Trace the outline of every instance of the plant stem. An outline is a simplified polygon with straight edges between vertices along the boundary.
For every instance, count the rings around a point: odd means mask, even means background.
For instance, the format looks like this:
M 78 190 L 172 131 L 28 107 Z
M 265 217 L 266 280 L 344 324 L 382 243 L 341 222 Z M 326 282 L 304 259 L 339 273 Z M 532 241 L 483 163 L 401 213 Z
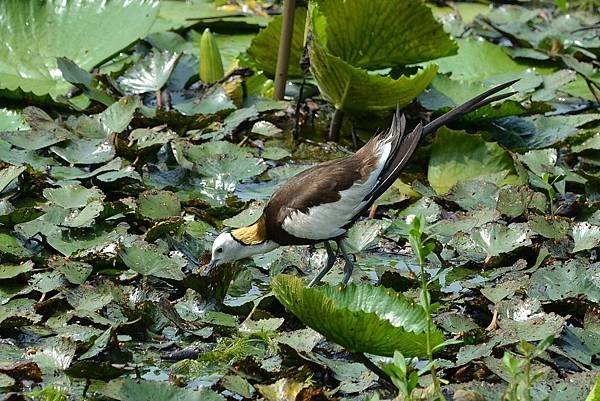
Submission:
M 434 394 L 438 400 L 443 400 L 445 399 L 441 393 L 440 385 L 433 360 L 433 355 L 430 337 L 431 339 L 432 320 L 431 316 L 430 299 L 425 268 L 425 261 L 419 258 L 420 271 L 421 277 L 421 284 L 423 296 L 423 306 L 425 310 L 427 322 L 426 337 L 426 345 L 429 362 L 431 366 L 430 370 L 434 387 Z
M 277 61 L 274 89 L 274 100 L 283 100 L 287 78 L 293 31 L 293 27 L 295 6 L 295 0 L 284 0 L 283 11 L 283 18 Z
M 344 113 L 341 109 L 335 109 L 330 126 L 328 134 L 327 140 L 337 142 L 339 139 L 340 130 L 342 125 Z
M 530 355 L 526 355 L 524 370 L 525 381 L 526 385 L 525 386 L 527 390 L 525 396 L 526 397 L 525 401 L 531 401 L 531 385 L 532 385 L 531 381 L 530 372 L 531 362 Z

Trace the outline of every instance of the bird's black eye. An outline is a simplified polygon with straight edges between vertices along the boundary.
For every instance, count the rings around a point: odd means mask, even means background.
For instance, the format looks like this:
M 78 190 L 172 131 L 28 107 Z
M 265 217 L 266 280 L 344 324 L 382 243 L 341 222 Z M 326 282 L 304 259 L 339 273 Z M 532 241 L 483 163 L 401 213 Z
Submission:
M 223 248 L 217 248 L 215 252 L 218 253 L 222 253 L 223 252 Z

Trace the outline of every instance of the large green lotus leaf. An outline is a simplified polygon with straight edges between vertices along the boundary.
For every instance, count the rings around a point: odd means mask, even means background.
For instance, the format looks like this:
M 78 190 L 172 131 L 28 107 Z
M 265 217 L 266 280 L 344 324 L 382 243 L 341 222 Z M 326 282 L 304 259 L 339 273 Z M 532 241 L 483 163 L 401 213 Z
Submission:
M 276 68 L 278 52 L 277 51 L 281 33 L 282 21 L 282 16 L 277 16 L 270 22 L 268 26 L 255 37 L 247 51 L 248 55 L 254 63 L 258 69 L 263 70 L 268 76 L 274 76 Z M 288 72 L 288 77 L 298 77 L 304 75 L 300 66 L 300 60 L 302 56 L 304 47 L 304 34 L 306 22 L 306 16 L 307 12 L 305 8 L 296 8 L 294 15 L 294 22 Z
M 479 136 L 467 134 L 463 131 L 455 131 L 441 128 L 433 145 L 430 158 L 428 172 L 428 180 L 433 189 L 439 194 L 445 194 L 458 182 L 472 179 L 483 176 L 490 177 L 499 184 L 518 184 L 521 180 L 515 171 L 513 160 L 508 153 L 497 144 L 485 141 Z
M 150 30 L 151 33 L 168 31 L 188 27 L 197 23 L 200 18 L 212 19 L 232 14 L 225 11 L 217 10 L 214 3 L 205 1 L 201 2 L 196 1 L 192 3 L 175 0 L 162 0 L 160 3 L 160 9 L 156 18 Z
M 455 54 L 457 47 L 455 43 L 433 17 L 431 10 L 420 1 L 360 0 L 328 0 L 319 2 L 311 11 L 318 38 L 332 54 L 339 57 L 354 66 L 375 69 L 410 64 Z
M 311 69 L 323 97 L 338 109 L 347 111 L 384 110 L 406 106 L 423 91 L 435 76 L 437 71 L 437 66 L 431 64 L 411 77 L 403 76 L 398 79 L 372 74 L 366 70 L 353 66 L 342 59 L 328 52 L 324 47 L 313 41 L 310 51 Z
M 306 288 L 300 278 L 287 275 L 279 275 L 272 281 L 272 290 L 279 301 L 306 325 L 352 352 L 364 352 L 377 355 L 390 356 L 398 349 L 406 356 L 426 356 L 426 337 L 425 333 L 427 322 L 425 312 L 422 308 L 396 293 L 383 287 L 349 285 L 345 287 L 339 286 L 323 286 L 315 288 Z M 435 328 L 431 339 L 433 348 L 443 341 L 443 334 Z
M 43 2 L 34 0 L 5 0 L 0 3 L 0 37 L 4 45 L 0 49 L 0 87 L 11 90 L 21 89 L 39 96 L 49 94 L 54 98 L 64 94 L 70 85 L 63 78 L 57 66 L 57 57 L 67 57 L 83 69 L 88 71 L 106 59 L 145 35 L 153 23 L 158 13 L 159 2 L 155 0 L 110 0 L 99 3 L 92 0 L 75 0 L 69 1 L 51 0 Z

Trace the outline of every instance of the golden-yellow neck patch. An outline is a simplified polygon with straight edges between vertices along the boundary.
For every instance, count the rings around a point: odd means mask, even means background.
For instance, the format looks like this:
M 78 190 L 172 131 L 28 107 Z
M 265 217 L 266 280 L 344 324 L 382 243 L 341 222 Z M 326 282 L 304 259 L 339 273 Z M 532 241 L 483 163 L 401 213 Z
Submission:
M 246 245 L 256 245 L 261 243 L 266 240 L 266 227 L 265 218 L 263 214 L 257 222 L 252 225 L 245 227 L 239 228 L 231 231 L 231 235 L 238 241 Z

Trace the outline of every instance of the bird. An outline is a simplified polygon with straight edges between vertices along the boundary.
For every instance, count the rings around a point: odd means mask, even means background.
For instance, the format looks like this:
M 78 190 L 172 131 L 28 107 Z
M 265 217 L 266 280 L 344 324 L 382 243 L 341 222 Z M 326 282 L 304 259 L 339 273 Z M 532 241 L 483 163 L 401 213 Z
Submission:
M 208 272 L 217 266 L 271 251 L 281 246 L 323 244 L 327 252 L 327 259 L 325 265 L 307 286 L 313 287 L 331 270 L 340 252 L 345 262 L 342 284 L 346 285 L 350 280 L 353 269 L 353 262 L 342 242 L 348 230 L 396 180 L 416 150 L 422 138 L 435 132 L 440 127 L 463 115 L 488 104 L 512 96 L 515 92 L 497 94 L 517 82 L 514 80 L 494 87 L 458 106 L 425 125 L 419 123 L 409 134 L 405 134 L 406 120 L 397 107 L 389 129 L 373 137 L 362 147 L 352 155 L 318 164 L 292 177 L 271 196 L 258 220 L 251 225 L 231 230 L 227 229 L 218 235 L 212 245 L 210 262 L 204 268 Z M 330 246 L 333 241 L 337 246 L 337 252 Z

